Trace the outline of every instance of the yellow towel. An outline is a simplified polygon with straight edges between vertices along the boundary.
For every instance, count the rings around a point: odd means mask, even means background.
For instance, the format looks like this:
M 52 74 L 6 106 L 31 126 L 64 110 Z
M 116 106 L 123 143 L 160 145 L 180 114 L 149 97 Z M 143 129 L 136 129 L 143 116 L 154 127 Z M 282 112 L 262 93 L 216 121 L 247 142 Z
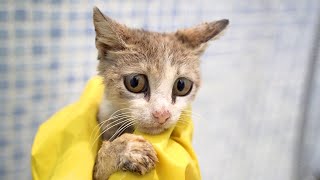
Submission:
M 95 77 L 90 80 L 78 102 L 65 107 L 40 126 L 35 138 L 32 149 L 32 175 L 34 180 L 61 179 L 79 180 L 83 179 L 87 180 L 92 178 L 92 172 L 95 159 L 98 149 L 101 144 L 101 139 L 93 144 L 97 125 L 96 116 L 103 92 L 102 78 Z M 157 153 L 159 161 L 156 165 L 156 168 L 143 176 L 128 172 L 117 172 L 110 177 L 111 180 L 132 180 L 136 179 L 143 180 L 157 179 L 166 180 L 178 180 L 187 179 L 194 180 L 201 179 L 198 162 L 191 144 L 193 129 L 193 125 L 191 119 L 187 119 L 190 123 L 177 126 L 166 131 L 158 135 L 147 135 L 140 132 L 133 132 L 139 134 L 151 142 Z

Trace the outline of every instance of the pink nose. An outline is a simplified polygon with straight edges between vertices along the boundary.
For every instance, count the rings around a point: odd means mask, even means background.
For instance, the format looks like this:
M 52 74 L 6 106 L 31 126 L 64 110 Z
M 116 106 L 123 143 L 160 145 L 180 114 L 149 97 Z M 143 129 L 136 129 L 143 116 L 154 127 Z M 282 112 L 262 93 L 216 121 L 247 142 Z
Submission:
M 152 114 L 154 117 L 158 122 L 158 123 L 162 124 L 166 122 L 171 116 L 170 112 L 167 110 L 162 110 L 160 111 L 154 111 Z

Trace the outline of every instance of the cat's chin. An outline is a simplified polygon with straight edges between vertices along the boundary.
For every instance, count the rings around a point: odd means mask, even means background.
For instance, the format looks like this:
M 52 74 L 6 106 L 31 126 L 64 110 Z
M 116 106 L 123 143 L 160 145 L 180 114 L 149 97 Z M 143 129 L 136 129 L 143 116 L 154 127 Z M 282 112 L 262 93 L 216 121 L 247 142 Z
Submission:
M 162 127 L 136 127 L 138 131 L 140 131 L 144 133 L 154 135 L 159 134 L 166 130 L 168 128 Z

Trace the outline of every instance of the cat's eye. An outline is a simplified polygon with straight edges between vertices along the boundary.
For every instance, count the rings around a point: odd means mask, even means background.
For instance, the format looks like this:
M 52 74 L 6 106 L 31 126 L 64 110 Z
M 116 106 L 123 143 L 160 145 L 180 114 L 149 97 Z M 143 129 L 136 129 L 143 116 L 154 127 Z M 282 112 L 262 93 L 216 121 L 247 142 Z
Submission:
M 145 92 L 147 90 L 148 86 L 148 84 L 146 76 L 141 74 L 131 74 L 124 77 L 124 84 L 125 86 L 130 92 L 137 93 Z
M 184 96 L 188 95 L 191 91 L 192 90 L 193 82 L 186 78 L 181 77 L 183 78 L 178 78 L 175 82 L 173 88 L 173 95 L 176 96 Z

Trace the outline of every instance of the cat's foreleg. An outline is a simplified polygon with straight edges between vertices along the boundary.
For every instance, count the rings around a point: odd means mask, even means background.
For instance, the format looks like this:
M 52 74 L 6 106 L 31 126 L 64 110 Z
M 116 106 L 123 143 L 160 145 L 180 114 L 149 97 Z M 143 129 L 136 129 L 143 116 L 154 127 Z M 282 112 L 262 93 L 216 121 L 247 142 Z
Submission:
M 104 180 L 108 179 L 111 174 L 119 170 L 129 171 L 138 173 L 143 175 L 153 169 L 154 169 L 155 165 L 158 160 L 154 149 L 151 144 L 142 137 L 137 135 L 125 133 L 111 142 L 109 141 L 103 141 L 101 148 L 98 152 L 94 168 L 93 175 L 93 179 L 100 180 Z

